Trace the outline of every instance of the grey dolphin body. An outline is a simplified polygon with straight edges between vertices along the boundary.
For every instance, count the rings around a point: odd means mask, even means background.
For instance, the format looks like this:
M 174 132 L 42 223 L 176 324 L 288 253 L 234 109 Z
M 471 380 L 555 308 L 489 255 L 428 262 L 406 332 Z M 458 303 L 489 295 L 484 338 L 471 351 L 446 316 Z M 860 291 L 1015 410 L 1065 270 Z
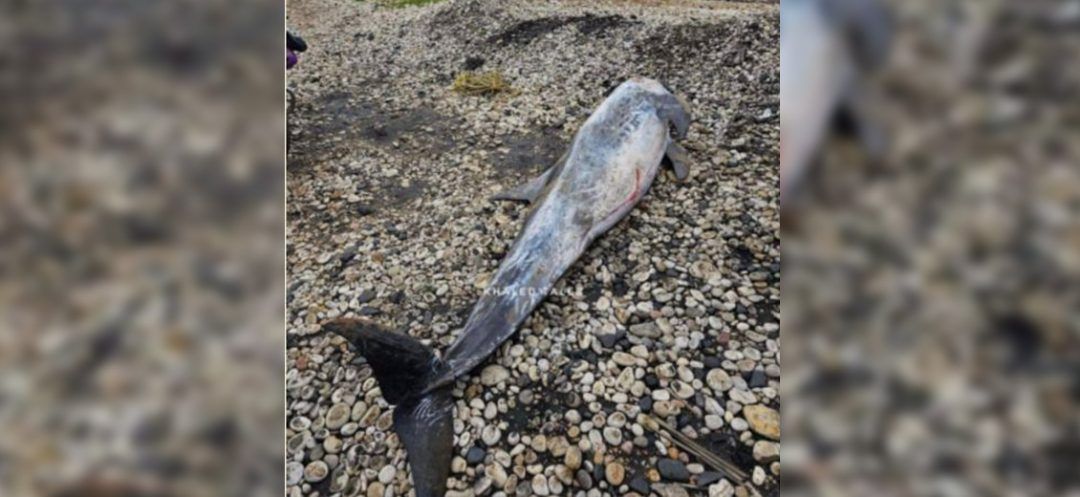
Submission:
M 662 161 L 667 158 L 681 181 L 688 175 L 682 149 L 674 142 L 668 127 L 674 127 L 676 139 L 685 136 L 691 118 L 683 102 L 654 80 L 638 77 L 623 83 L 603 102 L 578 131 L 569 150 L 557 164 L 535 180 L 496 198 L 528 200 L 534 204 L 523 228 L 454 343 L 439 360 L 430 349 L 408 336 L 383 332 L 360 321 L 339 320 L 324 327 L 347 338 L 368 361 L 388 402 L 395 404 L 394 427 L 406 448 L 418 497 L 443 496 L 452 454 L 452 399 L 450 391 L 454 381 L 478 365 L 510 337 L 593 240 L 616 224 L 640 201 L 657 174 Z
M 472 369 L 497 348 L 543 299 L 563 273 L 573 264 L 591 242 L 627 215 L 642 197 L 655 177 L 665 156 L 670 156 L 678 175 L 685 177 L 686 173 L 680 150 L 669 135 L 669 123 L 673 124 L 679 137 L 684 136 L 689 123 L 689 115 L 678 99 L 657 82 L 646 79 L 633 79 L 622 84 L 605 100 L 583 125 L 563 159 L 535 180 L 496 198 L 534 201 L 534 207 L 518 237 L 471 314 L 462 333 L 442 358 L 447 368 L 429 388 L 439 387 Z
M 781 206 L 787 204 L 792 192 L 808 169 L 837 114 L 844 113 L 853 120 L 862 141 L 871 150 L 881 148 L 881 138 L 865 116 L 865 110 L 862 105 L 864 76 L 883 62 L 887 55 L 892 33 L 890 15 L 879 0 L 784 0 L 781 5 L 781 123 L 780 186 Z

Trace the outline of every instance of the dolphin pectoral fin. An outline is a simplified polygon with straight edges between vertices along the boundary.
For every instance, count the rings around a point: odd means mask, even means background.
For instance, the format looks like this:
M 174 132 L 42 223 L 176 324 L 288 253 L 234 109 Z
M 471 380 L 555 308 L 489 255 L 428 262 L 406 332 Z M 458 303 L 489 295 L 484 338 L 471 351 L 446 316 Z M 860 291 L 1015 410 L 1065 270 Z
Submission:
M 849 111 L 853 116 L 855 128 L 855 132 L 859 142 L 872 160 L 881 160 L 886 154 L 888 146 L 887 133 L 861 104 L 853 102 L 849 106 Z
M 493 200 L 513 200 L 530 202 L 534 202 L 542 193 L 547 184 L 555 177 L 562 168 L 567 158 L 569 152 L 567 152 L 551 167 L 546 170 L 540 175 L 523 184 L 496 194 L 490 198 Z
M 689 168 L 687 162 L 687 154 L 684 148 L 673 141 L 670 141 L 666 149 L 665 158 L 670 164 L 675 174 L 676 178 L 679 182 L 685 181 L 689 176 Z
M 554 168 L 550 168 L 540 175 L 523 184 L 496 194 L 491 197 L 492 200 L 512 200 L 530 202 L 535 201 L 543 190 Z
M 888 146 L 888 140 L 886 131 L 875 118 L 872 112 L 872 98 L 869 94 L 867 89 L 857 87 L 852 89 L 836 111 L 838 117 L 833 121 L 848 123 L 851 131 L 863 150 L 871 160 L 876 161 L 883 159 L 887 152 Z
M 453 402 L 450 385 L 435 390 L 421 396 L 409 399 L 396 406 L 393 414 L 395 431 L 405 447 L 411 471 L 412 480 L 417 497 L 443 497 L 446 491 L 453 453 Z
M 856 132 L 860 143 L 866 152 L 869 158 L 874 161 L 880 161 L 886 156 L 888 145 L 887 135 L 884 129 L 876 122 L 871 119 L 863 118 L 856 123 L 857 128 Z

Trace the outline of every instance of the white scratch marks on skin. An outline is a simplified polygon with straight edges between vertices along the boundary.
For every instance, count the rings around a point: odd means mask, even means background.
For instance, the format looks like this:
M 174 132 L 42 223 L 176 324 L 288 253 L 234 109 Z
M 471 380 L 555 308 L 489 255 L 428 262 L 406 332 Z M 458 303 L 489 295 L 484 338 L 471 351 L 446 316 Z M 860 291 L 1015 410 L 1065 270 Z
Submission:
M 441 413 L 441 410 L 434 405 L 434 399 L 430 396 L 424 396 L 413 410 L 414 418 L 420 420 L 425 424 L 427 424 L 433 420 L 437 419 Z

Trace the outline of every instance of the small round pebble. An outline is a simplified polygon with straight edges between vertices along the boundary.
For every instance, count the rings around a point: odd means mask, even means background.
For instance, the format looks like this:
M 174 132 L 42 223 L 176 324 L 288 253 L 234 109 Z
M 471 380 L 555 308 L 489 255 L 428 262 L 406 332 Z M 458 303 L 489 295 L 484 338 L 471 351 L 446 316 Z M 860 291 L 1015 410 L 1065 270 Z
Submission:
M 392 483 L 396 474 L 396 468 L 392 465 L 387 465 L 380 470 L 378 474 L 378 479 L 381 483 L 386 484 Z
M 621 485 L 625 477 L 625 469 L 623 465 L 618 462 L 611 462 L 605 466 L 605 478 L 607 482 L 614 486 Z
M 681 482 L 689 481 L 690 473 L 684 464 L 680 461 L 668 458 L 663 458 L 658 461 L 657 468 L 660 473 L 662 478 L 666 480 Z
M 329 473 L 329 468 L 326 462 L 319 460 L 309 463 L 304 469 L 304 478 L 306 481 L 314 483 L 322 481 Z
M 294 485 L 299 483 L 305 478 L 305 468 L 300 462 L 291 461 L 286 464 L 286 483 L 289 485 Z

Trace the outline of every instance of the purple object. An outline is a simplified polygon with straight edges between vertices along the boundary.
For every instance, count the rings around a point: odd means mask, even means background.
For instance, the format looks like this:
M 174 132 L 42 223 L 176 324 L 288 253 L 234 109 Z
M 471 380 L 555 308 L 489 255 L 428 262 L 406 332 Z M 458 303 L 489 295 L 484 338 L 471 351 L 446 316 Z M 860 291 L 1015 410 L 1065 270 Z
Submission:
M 291 69 L 298 62 L 298 58 L 296 54 L 291 50 L 287 49 L 286 52 L 287 69 Z

